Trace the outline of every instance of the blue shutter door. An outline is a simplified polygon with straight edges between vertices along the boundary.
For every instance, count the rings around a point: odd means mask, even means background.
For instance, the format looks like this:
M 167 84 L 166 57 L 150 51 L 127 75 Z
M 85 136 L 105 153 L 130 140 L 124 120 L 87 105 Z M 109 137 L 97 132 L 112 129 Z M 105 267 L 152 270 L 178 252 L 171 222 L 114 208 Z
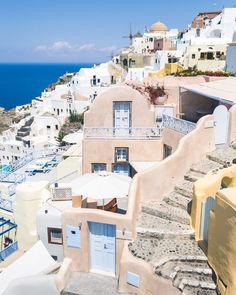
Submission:
M 93 222 L 89 222 L 90 236 L 90 260 L 91 268 L 90 266 L 92 272 L 102 272 L 114 275 L 115 273 L 115 254 L 116 256 L 115 247 L 115 225 L 104 224 Z

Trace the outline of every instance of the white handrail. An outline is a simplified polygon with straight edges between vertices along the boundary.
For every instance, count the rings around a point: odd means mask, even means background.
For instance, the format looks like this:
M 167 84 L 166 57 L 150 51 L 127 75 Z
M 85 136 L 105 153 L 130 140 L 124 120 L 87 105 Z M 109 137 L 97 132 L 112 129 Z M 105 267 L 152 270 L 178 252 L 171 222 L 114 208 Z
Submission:
M 196 124 L 185 120 L 173 117 L 163 114 L 162 117 L 162 127 L 165 127 L 176 131 L 184 134 L 188 134 L 189 133 L 196 128 Z
M 156 139 L 156 138 L 161 136 L 161 132 L 160 128 L 156 127 L 150 128 L 138 127 L 126 128 L 98 127 L 84 127 L 84 138 L 88 139 L 97 138 L 102 138 L 100 139 L 106 138 L 117 139 L 115 138 L 136 139 Z

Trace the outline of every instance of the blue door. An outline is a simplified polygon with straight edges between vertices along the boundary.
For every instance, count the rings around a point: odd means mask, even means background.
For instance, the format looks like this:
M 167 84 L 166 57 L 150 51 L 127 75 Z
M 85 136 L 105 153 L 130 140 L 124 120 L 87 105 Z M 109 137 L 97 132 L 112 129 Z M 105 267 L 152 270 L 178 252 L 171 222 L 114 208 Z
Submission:
M 115 256 L 116 256 L 115 245 L 116 240 L 115 237 L 116 228 L 115 225 L 103 224 L 101 223 L 91 222 L 89 223 L 90 237 L 90 269 L 92 272 L 105 273 L 111 275 L 115 275 L 115 261 L 116 263 Z

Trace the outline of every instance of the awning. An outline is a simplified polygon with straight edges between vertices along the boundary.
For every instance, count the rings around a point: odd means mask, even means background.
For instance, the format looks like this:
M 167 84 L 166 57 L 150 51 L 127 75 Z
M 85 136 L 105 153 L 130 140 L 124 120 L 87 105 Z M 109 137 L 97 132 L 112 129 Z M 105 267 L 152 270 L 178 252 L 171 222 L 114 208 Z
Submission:
M 216 81 L 197 84 L 180 86 L 180 87 L 184 89 L 195 93 L 201 95 L 230 104 L 235 104 L 236 102 L 236 78 L 231 77 L 233 78 L 229 78 L 221 79 Z
M 161 162 L 156 161 L 150 162 L 138 162 L 132 161 L 134 162 L 130 162 L 131 166 L 138 172 L 141 172 L 147 169 L 152 167 L 157 164 Z
M 0 275 L 0 295 L 3 294 L 5 289 L 16 279 L 42 274 L 50 268 L 56 267 L 58 265 L 50 255 L 41 241 L 38 241 L 34 246 L 6 268 Z

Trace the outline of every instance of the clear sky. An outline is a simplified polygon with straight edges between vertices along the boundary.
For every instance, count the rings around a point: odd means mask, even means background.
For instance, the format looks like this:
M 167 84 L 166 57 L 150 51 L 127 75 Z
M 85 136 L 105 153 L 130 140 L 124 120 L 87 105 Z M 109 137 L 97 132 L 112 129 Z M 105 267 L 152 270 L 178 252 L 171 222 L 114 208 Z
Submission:
M 236 0 L 145 0 L 54 0 L 0 0 L 0 62 L 97 62 L 106 60 L 110 57 L 112 50 L 117 53 L 119 49 L 128 44 L 128 40 L 121 37 L 129 33 L 129 24 L 132 23 L 133 32 L 140 31 L 143 33 L 145 26 L 149 27 L 153 23 L 157 21 L 162 21 L 170 28 L 177 28 L 181 29 L 187 27 L 198 12 L 203 11 L 213 11 L 236 5 Z

